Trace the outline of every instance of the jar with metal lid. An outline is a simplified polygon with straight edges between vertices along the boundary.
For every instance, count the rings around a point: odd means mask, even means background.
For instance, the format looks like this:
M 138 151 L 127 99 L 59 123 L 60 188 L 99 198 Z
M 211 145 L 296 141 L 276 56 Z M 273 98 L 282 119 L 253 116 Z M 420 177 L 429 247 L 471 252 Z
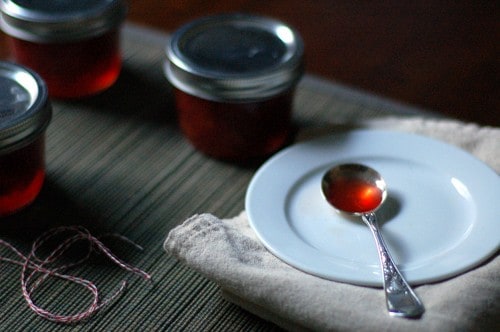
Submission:
M 61 98 L 74 98 L 88 96 L 102 91 L 114 84 L 121 70 L 121 57 L 119 45 L 119 28 L 126 15 L 126 5 L 124 0 L 59 0 L 55 1 L 41 0 L 0 0 L 0 27 L 8 36 L 12 60 L 31 68 L 40 74 L 45 81 L 49 89 L 50 96 Z
M 25 67 L 6 62 L 0 62 L 0 217 L 8 215 L 28 205 L 38 196 L 45 178 L 44 153 L 44 141 L 45 131 L 51 119 L 52 110 L 48 97 L 47 88 L 40 76 Z
M 267 156 L 280 148 L 288 141 L 291 130 L 292 105 L 295 88 L 303 73 L 303 42 L 296 31 L 282 22 L 270 18 L 245 14 L 229 14 L 206 17 L 196 20 L 181 27 L 173 34 L 166 48 L 167 59 L 164 69 L 167 78 L 174 87 L 175 99 L 179 124 L 184 134 L 196 148 L 210 156 L 222 159 L 237 161 L 244 161 Z

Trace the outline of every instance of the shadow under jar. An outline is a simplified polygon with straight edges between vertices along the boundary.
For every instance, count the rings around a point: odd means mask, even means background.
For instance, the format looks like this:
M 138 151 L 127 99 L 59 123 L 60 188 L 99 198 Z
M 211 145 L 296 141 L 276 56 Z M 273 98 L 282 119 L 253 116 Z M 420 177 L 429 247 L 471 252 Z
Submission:
M 45 83 L 36 73 L 24 67 L 6 62 L 0 62 L 0 217 L 11 214 L 28 205 L 37 197 L 42 187 L 45 176 L 45 146 L 44 141 L 45 131 L 50 121 L 52 112 Z
M 95 94 L 104 90 L 114 84 L 121 70 L 121 57 L 119 43 L 119 28 L 126 15 L 126 3 L 122 0 L 60 0 L 56 1 L 40 0 L 0 0 L 0 26 L 7 35 L 11 58 L 17 62 L 31 68 L 41 75 L 48 87 L 50 96 L 60 98 L 77 98 Z
M 265 157 L 279 149 L 288 141 L 291 131 L 292 106 L 295 88 L 303 73 L 303 42 L 297 32 L 280 21 L 255 15 L 230 14 L 205 17 L 189 23 L 175 31 L 166 47 L 167 60 L 165 64 L 165 74 L 174 87 L 175 99 L 179 124 L 184 134 L 197 149 L 208 155 L 219 159 L 242 162 Z

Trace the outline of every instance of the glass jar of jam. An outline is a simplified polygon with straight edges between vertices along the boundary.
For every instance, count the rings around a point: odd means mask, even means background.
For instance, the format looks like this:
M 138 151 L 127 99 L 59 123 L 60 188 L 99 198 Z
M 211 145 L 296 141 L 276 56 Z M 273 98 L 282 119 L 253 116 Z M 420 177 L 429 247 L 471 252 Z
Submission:
M 44 155 L 44 134 L 51 118 L 52 110 L 48 97 L 47 88 L 41 77 L 29 69 L 12 63 L 0 62 L 0 217 L 8 215 L 28 205 L 36 198 L 40 191 L 45 178 Z
M 195 147 L 209 156 L 232 161 L 245 161 L 265 157 L 279 149 L 288 141 L 291 130 L 292 105 L 295 88 L 303 73 L 303 43 L 298 33 L 293 29 L 279 21 L 259 16 L 243 14 L 230 14 L 205 17 L 187 24 L 175 31 L 166 47 L 167 60 L 164 67 L 166 76 L 174 87 L 175 99 L 179 124 L 184 134 Z
M 121 57 L 119 45 L 119 27 L 126 15 L 126 5 L 124 0 L 0 0 L 0 27 L 8 36 L 11 56 L 14 61 L 31 68 L 41 75 L 48 87 L 50 96 L 60 98 L 78 98 L 98 93 L 110 87 L 118 78 L 121 68 Z

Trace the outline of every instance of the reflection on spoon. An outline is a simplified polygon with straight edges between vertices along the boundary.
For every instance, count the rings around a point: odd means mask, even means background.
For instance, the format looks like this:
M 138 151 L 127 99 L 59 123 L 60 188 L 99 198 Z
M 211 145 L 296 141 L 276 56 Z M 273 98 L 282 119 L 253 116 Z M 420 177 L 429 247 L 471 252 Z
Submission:
M 387 307 L 391 315 L 403 317 L 418 317 L 423 314 L 424 308 L 421 302 L 402 275 L 390 255 L 380 232 L 376 217 L 374 212 L 381 206 L 387 196 L 387 189 L 385 181 L 379 173 L 371 168 L 360 164 L 342 164 L 334 167 L 326 172 L 322 179 L 322 191 L 327 201 L 339 212 L 361 216 L 362 220 L 370 229 L 375 239 L 383 273 Z

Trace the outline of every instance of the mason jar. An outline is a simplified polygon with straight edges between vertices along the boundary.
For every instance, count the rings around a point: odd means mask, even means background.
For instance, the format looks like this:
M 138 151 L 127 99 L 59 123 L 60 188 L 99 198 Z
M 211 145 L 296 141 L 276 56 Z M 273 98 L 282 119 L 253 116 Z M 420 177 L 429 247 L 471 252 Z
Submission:
M 212 157 L 229 160 L 242 161 L 264 157 L 276 151 L 286 144 L 290 136 L 291 128 L 292 107 L 296 86 L 303 74 L 303 58 L 304 48 L 302 40 L 297 31 L 280 21 L 266 17 L 244 14 L 229 14 L 205 17 L 186 24 L 174 32 L 166 48 L 166 59 L 164 69 L 167 78 L 173 86 L 179 125 L 186 138 L 199 150 Z
M 108 88 L 116 81 L 121 70 L 121 57 L 119 43 L 119 34 L 120 26 L 126 15 L 126 5 L 124 0 L 0 0 L 0 27 L 8 36 L 8 43 L 12 60 L 31 68 L 41 75 L 47 84 L 50 96 L 60 98 L 77 98 L 95 94 Z
M 45 131 L 51 119 L 52 109 L 49 101 L 47 88 L 41 77 L 31 70 L 22 66 L 7 62 L 0 62 L 0 217 L 11 214 L 30 204 L 38 195 L 42 187 L 45 176 Z

